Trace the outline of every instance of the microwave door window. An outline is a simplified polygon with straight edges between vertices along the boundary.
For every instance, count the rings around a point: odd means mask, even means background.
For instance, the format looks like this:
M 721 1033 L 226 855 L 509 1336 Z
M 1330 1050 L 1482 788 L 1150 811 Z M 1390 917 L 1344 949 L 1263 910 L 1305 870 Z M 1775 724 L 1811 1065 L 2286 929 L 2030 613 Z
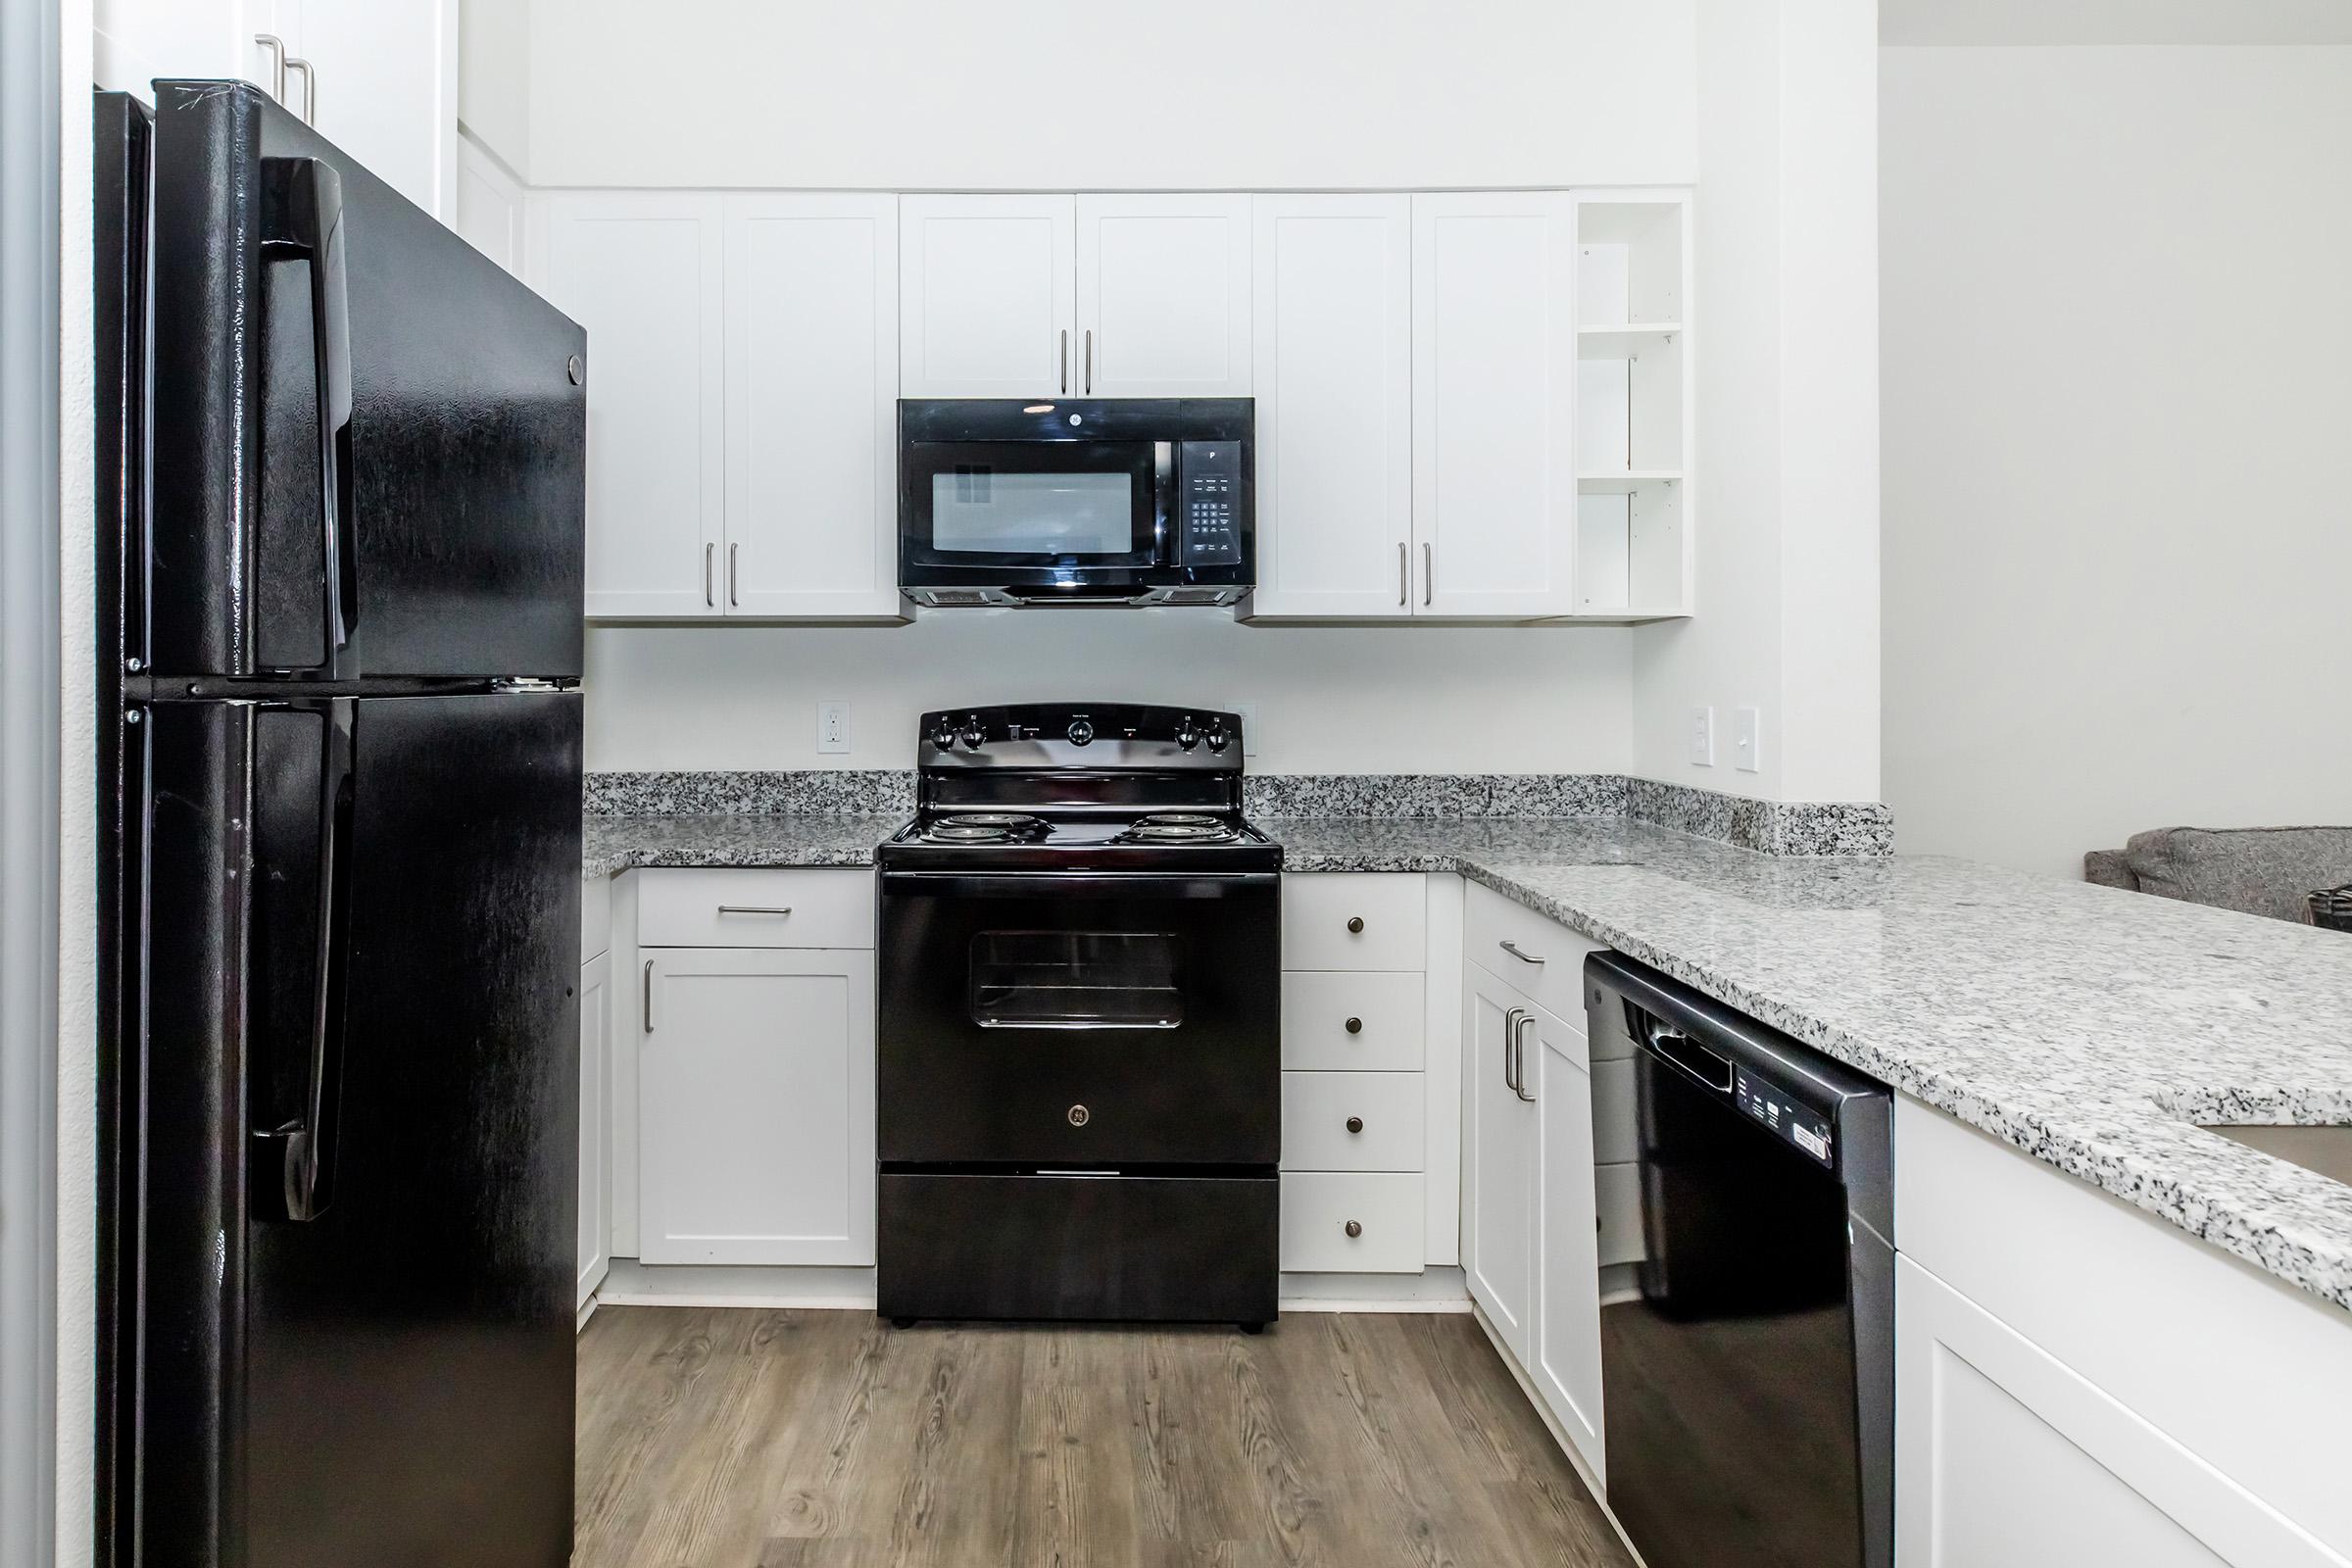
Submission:
M 1122 555 L 1131 549 L 1134 478 L 1127 472 L 1068 472 L 1023 471 L 977 464 L 959 464 L 932 474 L 932 543 L 942 553 L 984 556 L 1034 555 L 1082 558 Z

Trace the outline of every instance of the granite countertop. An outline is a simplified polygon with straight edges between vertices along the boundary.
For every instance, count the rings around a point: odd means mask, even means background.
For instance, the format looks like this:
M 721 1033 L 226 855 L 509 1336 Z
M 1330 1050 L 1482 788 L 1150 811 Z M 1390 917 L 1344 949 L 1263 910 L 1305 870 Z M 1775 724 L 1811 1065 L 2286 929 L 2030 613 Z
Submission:
M 2352 936 L 1943 858 L 1777 858 L 1616 817 L 1537 819 L 1260 818 L 1294 871 L 1455 871 L 1685 982 L 2347 1310 L 2352 1310 L 2352 1189 L 2201 1130 L 2193 1122 L 2352 1122 Z M 589 873 L 639 865 L 864 864 L 903 816 L 589 817 Z

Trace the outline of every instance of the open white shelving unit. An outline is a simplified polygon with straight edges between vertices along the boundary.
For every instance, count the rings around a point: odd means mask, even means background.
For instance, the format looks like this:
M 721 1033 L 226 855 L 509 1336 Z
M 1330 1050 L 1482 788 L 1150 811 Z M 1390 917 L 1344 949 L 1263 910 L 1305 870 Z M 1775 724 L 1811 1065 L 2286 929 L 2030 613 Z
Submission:
M 1655 619 L 1691 613 L 1693 519 L 1689 481 L 1692 464 L 1691 255 L 1690 193 L 1673 189 L 1580 193 L 1577 203 L 1575 315 L 1578 361 L 1575 453 L 1579 494 L 1575 594 L 1579 618 Z

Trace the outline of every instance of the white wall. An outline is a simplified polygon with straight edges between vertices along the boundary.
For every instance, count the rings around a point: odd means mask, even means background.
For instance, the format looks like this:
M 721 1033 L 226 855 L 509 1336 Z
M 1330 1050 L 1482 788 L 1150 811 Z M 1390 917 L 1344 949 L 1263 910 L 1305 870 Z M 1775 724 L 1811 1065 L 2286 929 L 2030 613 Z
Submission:
M 2352 49 L 2341 47 L 1891 48 L 1883 54 L 1886 780 L 1900 846 L 2079 875 L 2081 855 L 2151 826 L 2352 821 Z
M 1770 799 L 1879 799 L 1877 282 L 1875 273 L 1877 14 L 1872 0 L 1700 0 L 1697 52 L 1699 181 L 1693 335 L 1696 364 L 1696 618 L 1636 629 L 1634 635 L 1634 771 L 1645 777 Z M 1762 710 L 1761 767 L 1749 773 L 1735 768 L 1734 710 L 1744 705 Z M 1714 764 L 1690 761 L 1690 711 L 1700 705 L 1715 709 Z
M 1042 189 L 1389 187 L 1688 181 L 1693 171 L 1692 0 L 1191 0 L 1179 7 L 1059 0 L 985 6 L 965 0 L 867 0 L 854 5 L 720 0 L 662 9 L 631 0 L 533 0 L 531 171 L 534 183 Z
M 461 0 L 459 60 L 460 124 L 524 180 L 530 178 L 530 131 L 531 0 Z
M 908 627 L 596 627 L 588 639 L 587 762 L 591 768 L 911 767 L 919 713 L 943 706 L 1065 698 L 1256 707 L 1256 742 L 1249 766 L 1259 771 L 1624 771 L 1629 759 L 1629 633 L 1622 628 L 1264 628 L 1239 625 L 1220 610 L 932 611 Z M 815 754 L 815 703 L 832 698 L 853 702 L 853 751 L 848 757 Z

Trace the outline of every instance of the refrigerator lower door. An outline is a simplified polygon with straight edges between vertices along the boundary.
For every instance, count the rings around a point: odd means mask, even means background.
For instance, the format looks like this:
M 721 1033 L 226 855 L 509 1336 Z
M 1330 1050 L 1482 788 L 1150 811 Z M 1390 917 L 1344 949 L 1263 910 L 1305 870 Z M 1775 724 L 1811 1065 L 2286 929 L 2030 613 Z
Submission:
M 148 1568 L 561 1568 L 571 1538 L 581 720 L 576 693 L 160 704 L 141 710 L 145 742 L 146 1104 L 139 1537 Z
M 575 677 L 581 673 L 584 566 L 586 333 L 559 311 L 250 83 L 158 82 L 147 264 L 153 288 L 151 607 L 147 666 L 159 675 L 318 679 Z

